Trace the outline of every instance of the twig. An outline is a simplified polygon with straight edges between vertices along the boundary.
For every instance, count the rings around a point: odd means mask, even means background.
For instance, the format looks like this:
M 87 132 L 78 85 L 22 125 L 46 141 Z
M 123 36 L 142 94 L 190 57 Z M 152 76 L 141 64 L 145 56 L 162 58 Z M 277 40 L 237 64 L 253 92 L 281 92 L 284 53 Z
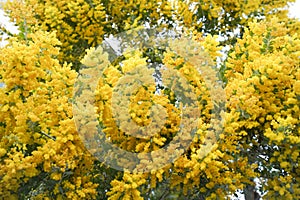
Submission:
M 53 140 L 54 141 L 56 141 L 56 138 L 52 137 L 54 136 L 49 135 L 42 131 L 38 132 L 45 136 Z

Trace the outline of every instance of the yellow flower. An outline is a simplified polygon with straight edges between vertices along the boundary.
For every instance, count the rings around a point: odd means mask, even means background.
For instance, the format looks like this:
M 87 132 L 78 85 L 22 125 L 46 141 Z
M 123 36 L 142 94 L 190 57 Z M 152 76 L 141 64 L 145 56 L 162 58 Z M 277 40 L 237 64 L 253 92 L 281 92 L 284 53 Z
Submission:
M 300 80 L 296 80 L 298 81 L 295 81 L 294 85 L 293 85 L 295 93 L 299 95 L 300 95 Z
M 280 165 L 282 168 L 287 168 L 290 164 L 288 162 L 284 161 L 285 162 L 281 162 Z
M 5 149 L 1 148 L 0 149 L 0 157 L 4 156 L 7 152 Z

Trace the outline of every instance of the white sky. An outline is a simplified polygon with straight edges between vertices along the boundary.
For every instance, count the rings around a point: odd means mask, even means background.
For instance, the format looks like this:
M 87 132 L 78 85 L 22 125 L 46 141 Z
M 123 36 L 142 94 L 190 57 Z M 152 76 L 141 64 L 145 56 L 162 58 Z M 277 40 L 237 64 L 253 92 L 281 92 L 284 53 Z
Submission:
M 292 17 L 296 17 L 300 19 L 300 0 L 295 0 L 297 1 L 293 4 L 294 5 L 290 7 L 290 16 Z

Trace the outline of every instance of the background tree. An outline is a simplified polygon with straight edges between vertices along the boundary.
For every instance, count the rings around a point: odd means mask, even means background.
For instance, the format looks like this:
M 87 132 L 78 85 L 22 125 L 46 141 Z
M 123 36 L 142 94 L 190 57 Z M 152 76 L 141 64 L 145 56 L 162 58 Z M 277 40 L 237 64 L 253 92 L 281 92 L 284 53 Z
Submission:
M 101 43 L 103 39 L 111 34 L 115 34 L 136 27 L 140 25 L 152 27 L 165 26 L 170 27 L 185 27 L 192 28 L 204 34 L 220 35 L 227 40 L 234 42 L 236 37 L 242 35 L 244 26 L 255 18 L 260 19 L 269 18 L 273 16 L 277 16 L 285 19 L 288 11 L 284 8 L 288 2 L 294 2 L 294 0 L 278 0 L 236 1 L 218 1 L 214 0 L 192 1 L 181 1 L 153 0 L 149 1 L 141 0 L 121 0 L 115 1 L 75 0 L 68 1 L 36 0 L 12 0 L 5 4 L 4 8 L 14 22 L 19 26 L 28 29 L 37 25 L 44 31 L 56 31 L 58 39 L 62 42 L 62 49 L 59 56 L 61 64 L 66 61 L 73 64 L 73 68 L 78 70 L 86 49 L 97 46 Z M 237 28 L 240 29 L 236 36 L 233 33 Z

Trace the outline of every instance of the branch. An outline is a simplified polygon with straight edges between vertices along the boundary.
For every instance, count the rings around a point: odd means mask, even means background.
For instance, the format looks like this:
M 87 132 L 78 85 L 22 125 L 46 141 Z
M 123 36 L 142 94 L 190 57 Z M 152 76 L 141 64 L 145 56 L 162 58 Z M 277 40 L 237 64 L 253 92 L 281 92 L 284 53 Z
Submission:
M 55 140 L 57 139 L 52 136 L 47 134 L 43 131 L 38 132 L 45 136 L 53 140 L 53 141 L 57 141 Z

